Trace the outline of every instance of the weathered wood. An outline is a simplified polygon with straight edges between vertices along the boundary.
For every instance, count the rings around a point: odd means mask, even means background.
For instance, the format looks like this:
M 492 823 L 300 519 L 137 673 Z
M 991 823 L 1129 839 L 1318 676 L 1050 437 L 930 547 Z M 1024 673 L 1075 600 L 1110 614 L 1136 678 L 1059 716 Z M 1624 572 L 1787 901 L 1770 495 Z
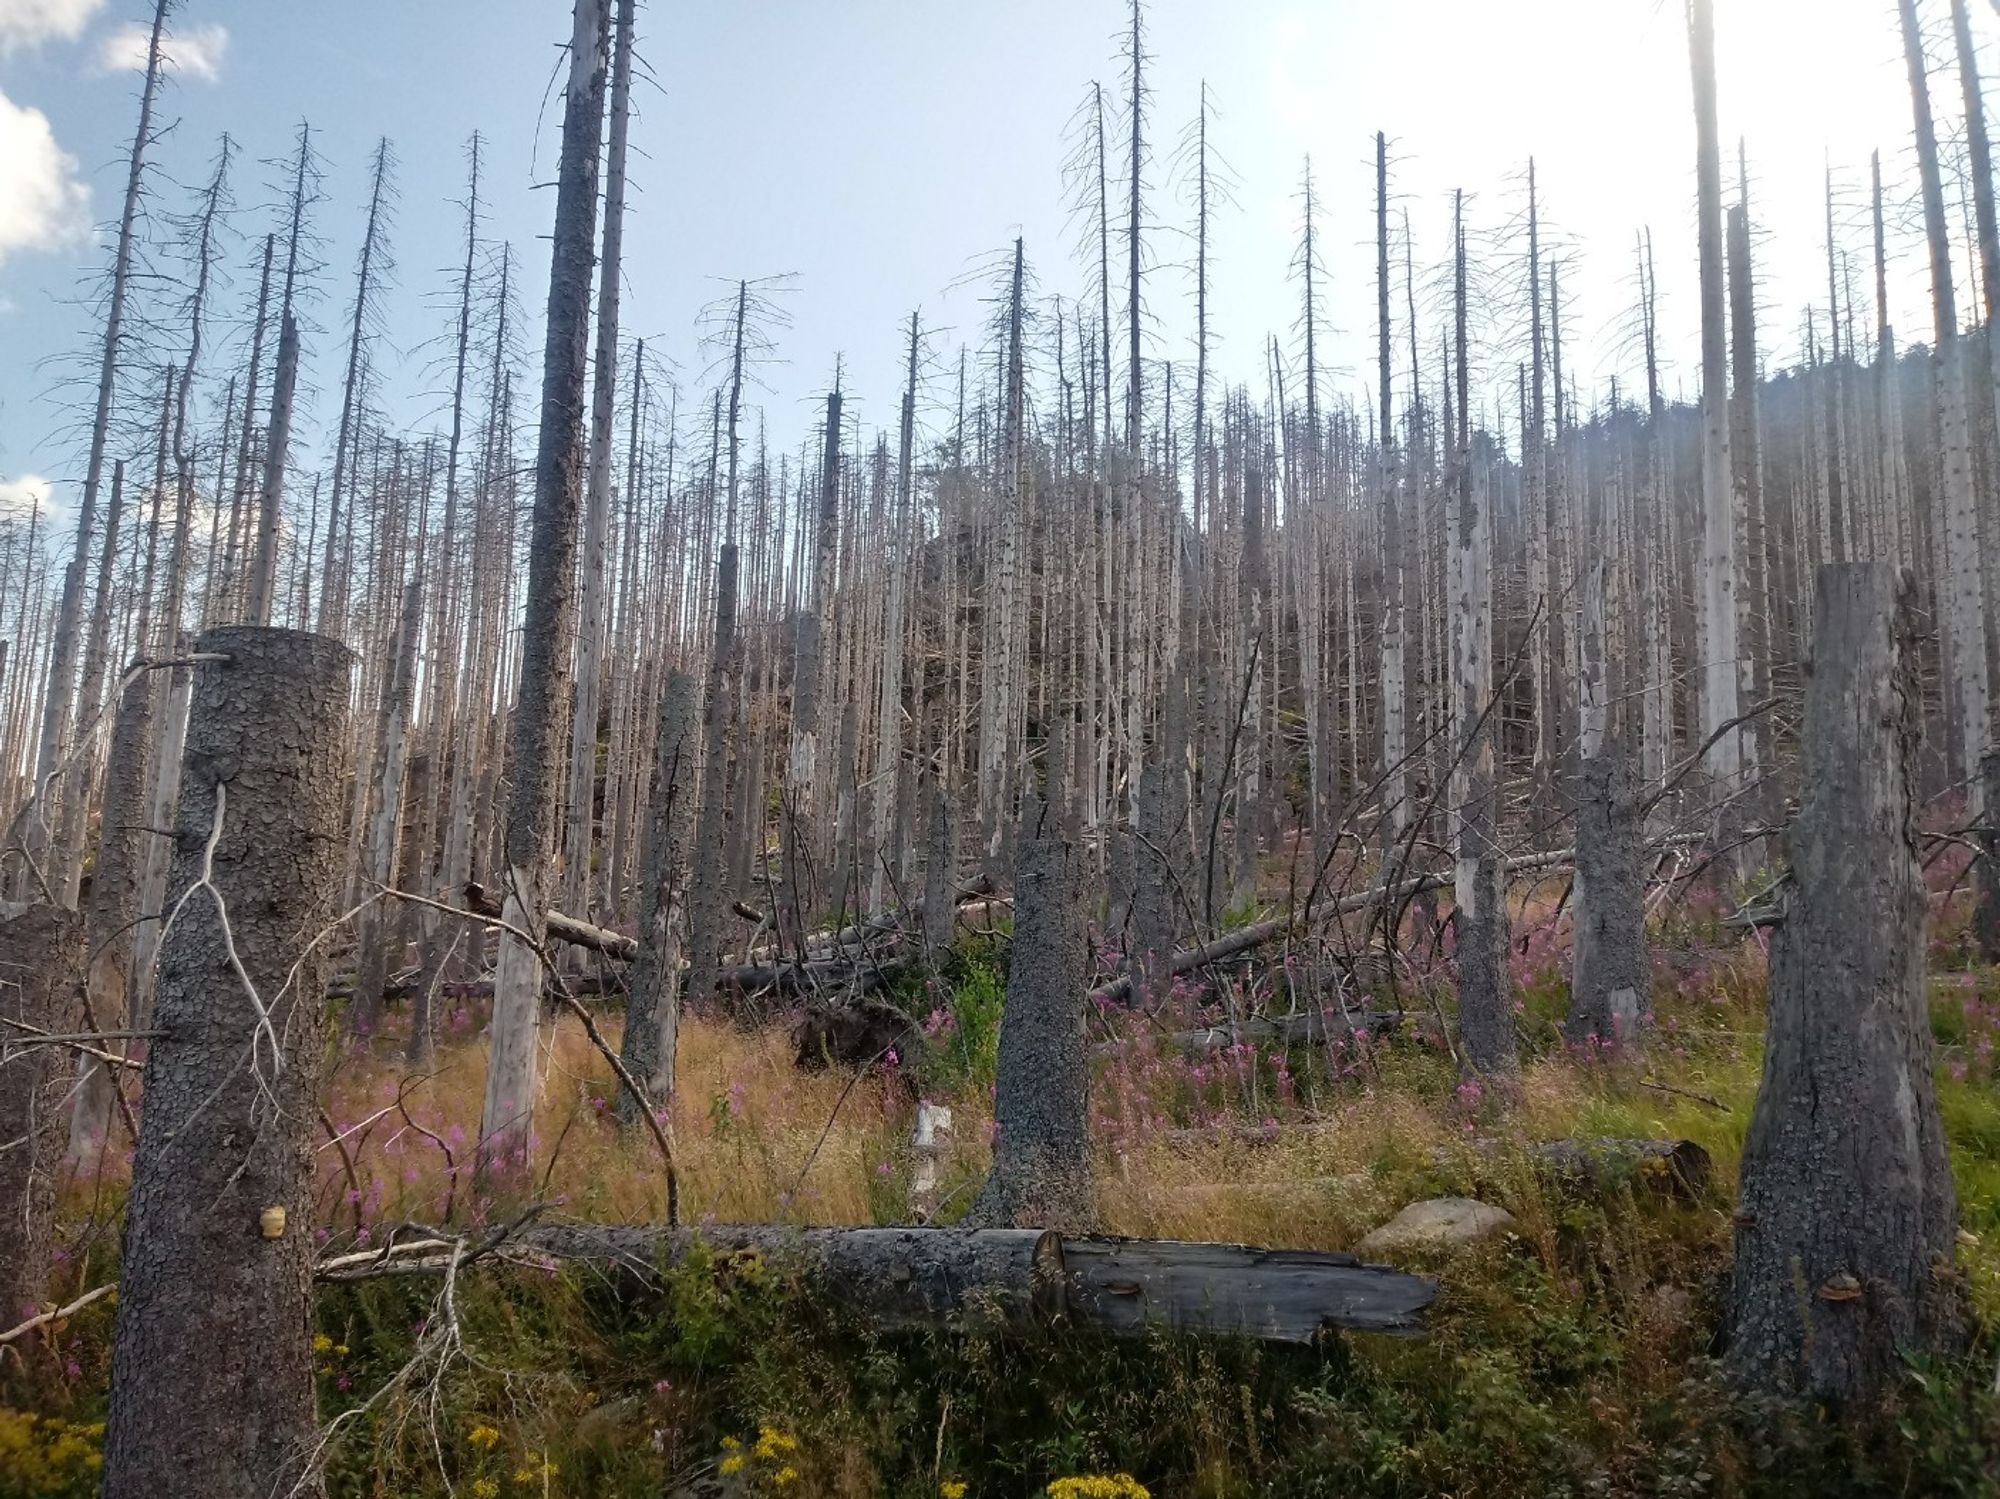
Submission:
M 1417 1018 L 1415 1012 L 1358 1010 L 1349 1015 L 1333 1010 L 1306 1010 L 1294 1014 L 1246 1019 L 1236 1024 L 1207 1027 L 1173 1033 L 1170 1039 L 1171 1048 L 1191 1057 L 1210 1056 L 1243 1042 L 1255 1046 L 1289 1047 L 1322 1044 L 1332 1039 L 1347 1038 L 1364 1029 L 1372 1037 L 1396 1032 L 1406 1019 Z
M 1962 1305 L 1952 1261 L 1957 1222 L 1954 1187 L 1935 1093 L 1925 988 L 1925 898 L 1915 829 L 1921 716 L 1913 580 L 1884 563 L 1822 565 L 1817 576 L 1805 719 L 1802 800 L 1786 840 L 1791 869 L 1784 920 L 1772 937 L 1769 1030 L 1760 1087 L 1743 1153 L 1731 1306 L 1733 1368 L 1754 1385 L 1838 1399 L 1865 1399 L 1899 1376 L 1907 1354 L 1949 1354 L 1963 1338 Z
M 1582 762 L 1575 777 L 1577 850 L 1575 936 L 1571 1000 L 1565 1030 L 1569 1042 L 1616 1048 L 1635 1044 L 1649 1004 L 1650 970 L 1644 931 L 1643 813 L 1628 758 L 1615 741 Z
M 639 940 L 550 910 L 546 916 L 547 935 L 552 939 L 598 952 L 621 961 L 631 962 L 638 956 Z M 469 880 L 463 888 L 468 908 L 480 915 L 497 920 L 502 917 L 502 902 L 479 882 Z
M 867 1228 L 712 1225 L 697 1227 L 549 1225 L 527 1228 L 506 1239 L 507 1253 L 617 1267 L 644 1281 L 698 1253 L 795 1264 L 814 1278 L 825 1292 L 886 1329 L 932 1329 L 954 1319 L 976 1319 L 1025 1328 L 1064 1318 L 1076 1325 L 1124 1337 L 1160 1331 L 1308 1344 L 1329 1329 L 1409 1334 L 1417 1332 L 1438 1288 L 1434 1282 L 1335 1252 L 1260 1248 L 1238 1244 L 1059 1235 L 1047 1229 Z M 381 1262 L 350 1257 L 320 1277 L 333 1282 L 381 1273 Z M 422 1257 L 397 1263 L 397 1273 L 442 1270 L 449 1256 L 442 1246 Z
M 1070 1312 L 1079 1321 L 1120 1335 L 1142 1335 L 1155 1329 L 1308 1344 L 1326 1329 L 1405 1333 L 1421 1328 L 1420 1313 L 1434 1300 L 1438 1287 L 1426 1280 L 1363 1262 L 1339 1252 L 1256 1248 L 1235 1244 L 1091 1237 L 1065 1239 L 1062 1245 Z

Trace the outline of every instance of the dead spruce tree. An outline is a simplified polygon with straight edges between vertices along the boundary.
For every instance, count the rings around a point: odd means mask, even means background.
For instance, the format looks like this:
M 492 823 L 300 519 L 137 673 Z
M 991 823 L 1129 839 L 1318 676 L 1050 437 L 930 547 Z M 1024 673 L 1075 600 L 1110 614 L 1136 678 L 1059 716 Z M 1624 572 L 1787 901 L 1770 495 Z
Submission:
M 1886 563 L 1824 564 L 1817 572 L 1805 720 L 1802 802 L 1786 839 L 1791 872 L 1772 946 L 1769 1027 L 1762 1078 L 1742 1160 L 1731 1305 L 1730 1365 L 1752 1384 L 1843 1400 L 1867 1400 L 1893 1380 L 1906 1353 L 1950 1353 L 1962 1338 L 1960 1291 L 1951 1265 L 1958 1215 L 1936 1095 L 1924 973 L 1925 896 L 1917 845 L 1915 779 L 1921 727 L 1911 580 Z
M 553 243 L 529 563 L 504 841 L 503 922 L 480 1135 L 482 1164 L 524 1165 L 532 1147 L 532 1115 L 538 1089 L 537 1057 L 546 916 L 556 884 L 552 863 L 556 799 L 565 750 L 577 529 L 584 477 L 584 404 L 601 135 L 605 102 L 610 0 L 578 0 L 574 8 Z
M 695 678 L 682 669 L 668 672 L 661 700 L 648 817 L 641 857 L 641 893 L 639 945 L 631 974 L 621 1059 L 659 1107 L 668 1107 L 673 1093 L 680 1011 L 680 972 L 689 878 L 688 839 L 700 744 Z M 637 1104 L 628 1093 L 620 1093 L 618 1117 L 629 1124 L 637 1118 Z
M 145 1068 L 145 1111 L 127 1204 L 103 1476 L 106 1499 L 323 1492 L 304 1462 L 317 1434 L 311 1337 L 312 1136 L 325 1046 L 326 935 L 337 914 L 351 654 L 337 641 L 289 630 L 229 625 L 201 636 L 176 830 L 169 927 L 161 946 L 154 1037 Z

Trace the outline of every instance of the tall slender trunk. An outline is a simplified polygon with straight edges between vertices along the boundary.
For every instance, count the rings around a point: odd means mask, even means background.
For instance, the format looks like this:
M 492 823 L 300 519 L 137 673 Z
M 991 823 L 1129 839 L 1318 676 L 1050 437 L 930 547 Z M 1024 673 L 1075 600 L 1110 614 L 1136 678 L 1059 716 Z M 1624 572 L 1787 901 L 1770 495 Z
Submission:
M 573 586 L 584 463 L 584 394 L 589 348 L 589 309 L 608 54 L 609 0 L 575 0 L 551 265 L 540 422 L 519 688 L 514 713 L 510 792 L 506 819 L 503 918 L 512 929 L 501 934 L 487 1081 L 480 1128 L 482 1166 L 524 1169 L 533 1149 L 532 1114 L 537 1093 L 542 941 L 550 895 L 557 883 L 551 865 L 555 797 L 566 739 L 563 714 L 569 703 L 567 650 L 573 619 Z

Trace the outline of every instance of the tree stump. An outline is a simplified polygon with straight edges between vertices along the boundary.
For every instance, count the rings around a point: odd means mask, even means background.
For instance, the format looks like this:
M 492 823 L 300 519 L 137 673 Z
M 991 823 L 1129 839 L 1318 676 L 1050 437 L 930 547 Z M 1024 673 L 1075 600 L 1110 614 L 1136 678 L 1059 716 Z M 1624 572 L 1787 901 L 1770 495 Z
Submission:
M 1593 1043 L 1613 1049 L 1635 1043 L 1649 998 L 1649 965 L 1644 932 L 1643 821 L 1628 758 L 1615 745 L 1582 762 L 1577 774 L 1575 947 L 1567 1037 L 1574 1044 Z
M 1803 798 L 1787 839 L 1792 878 L 1772 948 L 1768 1039 L 1762 1078 L 1741 1165 L 1729 1361 L 1753 1385 L 1836 1399 L 1865 1399 L 1897 1376 L 1905 1352 L 1949 1352 L 1962 1338 L 1959 1288 L 1951 1265 L 1956 1226 L 1955 1196 L 1935 1094 L 1924 980 L 1925 897 L 1916 838 L 1916 775 L 1921 716 L 1909 575 L 1872 562 L 1821 566 L 1816 579 L 1813 648 L 1805 705 Z
M 104 1470 L 106 1499 L 274 1493 L 313 1496 L 324 1491 L 302 1464 L 317 1435 L 311 1345 L 312 1143 L 325 1045 L 326 928 L 339 914 L 350 652 L 332 639 L 291 630 L 232 625 L 202 636 L 195 678 L 175 831 L 169 929 L 161 944 L 153 1040 L 145 1074 L 145 1107 L 127 1210 Z
M 81 989 L 86 958 L 83 923 L 76 913 L 57 906 L 0 907 L 0 1148 L 0 1194 L 0 1325 L 11 1326 L 35 1313 L 47 1296 L 55 1197 L 65 1146 L 63 1106 L 77 1072 L 77 1053 L 68 1046 L 32 1044 L 32 1033 L 73 1034 L 82 1027 Z

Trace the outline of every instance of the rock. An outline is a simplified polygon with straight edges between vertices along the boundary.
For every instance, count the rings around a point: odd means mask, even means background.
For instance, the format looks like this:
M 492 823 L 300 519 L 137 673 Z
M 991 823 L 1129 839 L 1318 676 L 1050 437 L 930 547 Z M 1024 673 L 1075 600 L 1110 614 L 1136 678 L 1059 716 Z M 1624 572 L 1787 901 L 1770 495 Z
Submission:
M 1512 1227 L 1516 1219 L 1501 1208 L 1467 1198 L 1442 1198 L 1413 1203 L 1363 1238 L 1354 1251 L 1364 1257 L 1414 1250 L 1458 1248 Z

